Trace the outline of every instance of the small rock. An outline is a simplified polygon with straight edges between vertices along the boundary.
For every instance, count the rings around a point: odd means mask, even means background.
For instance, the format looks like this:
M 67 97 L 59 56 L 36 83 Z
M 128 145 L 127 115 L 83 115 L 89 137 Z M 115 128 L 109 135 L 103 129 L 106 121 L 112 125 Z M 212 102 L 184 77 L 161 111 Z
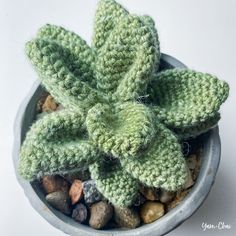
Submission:
M 181 203 L 182 200 L 186 197 L 190 190 L 189 188 L 188 190 L 177 192 L 176 196 L 173 201 L 170 202 L 167 206 L 167 210 L 169 211 L 174 208 Z
M 70 215 L 71 211 L 69 195 L 64 192 L 54 192 L 49 194 L 46 197 L 46 201 L 52 206 L 63 213 L 67 215 Z
M 69 195 L 71 199 L 71 201 L 73 205 L 75 204 L 82 198 L 83 194 L 83 185 L 82 181 L 78 180 L 74 180 L 74 182 L 73 182 L 69 191 Z
M 82 223 L 86 221 L 88 216 L 88 212 L 86 206 L 84 204 L 80 203 L 78 204 L 77 204 L 72 213 L 72 218 L 76 221 L 80 223 Z
M 197 156 L 194 154 L 190 155 L 187 159 L 186 158 L 187 164 L 190 170 L 192 170 L 196 168 L 197 164 Z
M 187 189 L 191 187 L 192 185 L 193 187 L 194 181 L 193 180 L 191 171 L 190 171 L 188 167 L 188 175 L 187 180 L 184 186 L 184 189 Z
M 86 203 L 86 204 L 90 204 L 100 201 L 102 198 L 102 194 L 100 193 L 96 187 L 96 185 L 94 181 L 92 180 L 88 180 L 90 181 L 85 181 L 83 184 L 83 189 L 84 199 Z
M 147 200 L 156 201 L 154 200 L 159 200 L 159 196 L 160 190 L 156 188 L 148 187 L 142 185 L 139 190 Z
M 165 211 L 164 209 L 164 205 L 161 203 L 157 202 L 147 201 L 141 208 L 140 214 L 142 221 L 146 224 L 151 223 L 160 218 L 164 215 Z
M 90 209 L 91 213 L 90 220 L 89 219 L 89 224 L 92 228 L 99 229 L 103 228 L 108 222 L 112 217 L 113 213 L 113 209 L 111 205 L 104 201 L 100 201 L 100 202 L 93 204 Z
M 62 191 L 67 193 L 69 190 L 69 183 L 62 177 L 58 175 L 54 175 L 56 176 L 44 176 L 42 179 L 42 184 L 44 191 L 48 194 L 54 192 Z
M 36 110 L 38 113 L 42 112 L 42 107 L 46 99 L 49 94 L 47 92 L 43 92 L 43 93 L 40 97 L 39 101 L 37 103 Z
M 129 208 L 115 207 L 114 216 L 114 218 L 115 222 L 120 226 L 118 227 L 127 228 L 135 228 L 139 226 L 140 224 L 140 218 L 137 212 L 132 209 Z
M 57 110 L 57 106 L 58 106 L 54 99 L 51 95 L 48 95 L 43 105 L 42 106 L 42 111 L 45 112 L 50 112 L 55 111 Z
M 162 190 L 161 193 L 160 197 L 160 201 L 163 203 L 167 203 L 171 201 L 175 197 L 176 193 L 175 192 L 165 191 L 167 190 Z

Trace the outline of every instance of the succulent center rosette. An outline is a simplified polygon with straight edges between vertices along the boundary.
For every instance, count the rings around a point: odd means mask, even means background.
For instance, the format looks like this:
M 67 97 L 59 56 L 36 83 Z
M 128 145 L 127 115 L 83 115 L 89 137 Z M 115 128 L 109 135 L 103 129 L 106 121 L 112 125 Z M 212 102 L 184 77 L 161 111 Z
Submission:
M 221 104 L 227 99 L 229 89 L 227 84 L 211 75 L 184 69 L 171 69 L 159 72 L 160 57 L 161 57 L 158 37 L 153 20 L 148 16 L 139 16 L 130 14 L 120 5 L 113 0 L 100 0 L 96 14 L 94 30 L 93 44 L 90 48 L 78 35 L 54 25 L 46 25 L 40 29 L 35 39 L 27 43 L 26 48 L 27 54 L 35 68 L 44 87 L 65 109 L 47 115 L 34 123 L 28 132 L 21 148 L 19 172 L 25 179 L 33 180 L 47 174 L 63 174 L 75 171 L 84 167 L 88 167 L 99 191 L 113 204 L 119 206 L 130 206 L 134 201 L 138 192 L 138 186 L 140 182 L 148 186 L 174 191 L 181 189 L 184 185 L 188 174 L 185 160 L 181 150 L 180 139 L 194 137 L 208 130 L 217 124 L 220 117 L 218 112 Z M 144 96 L 148 98 L 144 104 L 139 99 Z

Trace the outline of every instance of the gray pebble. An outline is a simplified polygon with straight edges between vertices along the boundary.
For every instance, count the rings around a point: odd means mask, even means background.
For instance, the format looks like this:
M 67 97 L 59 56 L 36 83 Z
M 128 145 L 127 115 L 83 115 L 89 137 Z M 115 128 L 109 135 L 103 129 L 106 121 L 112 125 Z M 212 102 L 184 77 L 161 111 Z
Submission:
M 88 214 L 88 213 L 87 209 L 85 205 L 81 203 L 80 203 L 78 204 L 77 204 L 72 213 L 72 218 L 76 221 L 80 223 L 82 223 L 86 221 Z
M 46 200 L 50 205 L 63 213 L 67 215 L 70 215 L 71 211 L 71 208 L 70 201 L 69 197 L 67 193 L 63 192 L 59 191 L 61 192 L 55 192 L 51 193 L 46 196 Z

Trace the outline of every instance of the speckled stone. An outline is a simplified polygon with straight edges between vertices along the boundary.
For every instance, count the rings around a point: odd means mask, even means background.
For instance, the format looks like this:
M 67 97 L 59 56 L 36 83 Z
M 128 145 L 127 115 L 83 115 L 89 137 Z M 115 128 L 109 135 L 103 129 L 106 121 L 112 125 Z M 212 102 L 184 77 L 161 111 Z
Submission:
M 85 181 L 83 184 L 83 189 L 84 199 L 86 203 L 86 204 L 90 204 L 100 201 L 102 198 L 102 194 L 100 193 L 96 187 L 96 185 L 94 181 L 92 180 L 88 180 L 90 181 Z

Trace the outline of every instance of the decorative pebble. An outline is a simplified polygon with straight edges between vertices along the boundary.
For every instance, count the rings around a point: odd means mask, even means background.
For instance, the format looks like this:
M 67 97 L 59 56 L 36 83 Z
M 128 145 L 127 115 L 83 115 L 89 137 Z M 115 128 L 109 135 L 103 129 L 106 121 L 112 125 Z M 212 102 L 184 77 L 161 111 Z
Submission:
M 78 180 L 74 180 L 74 182 L 73 182 L 69 191 L 69 195 L 71 199 L 71 203 L 74 205 L 75 204 L 82 198 L 83 194 L 83 185 L 82 181 Z
M 167 210 L 169 211 L 174 208 L 178 205 L 179 205 L 182 200 L 186 197 L 190 190 L 189 188 L 188 190 L 177 192 L 176 196 L 173 201 L 170 202 L 167 206 Z
M 100 201 L 100 202 L 93 204 L 90 209 L 91 215 L 90 217 L 89 224 L 92 228 L 99 229 L 103 228 L 108 222 L 112 217 L 113 213 L 113 209 L 111 205 L 104 201 Z
M 67 193 L 69 190 L 69 183 L 62 177 L 58 175 L 54 175 L 56 176 L 44 176 L 42 179 L 42 184 L 44 191 L 48 194 L 54 192 L 62 191 Z
M 46 99 L 49 94 L 47 92 L 43 92 L 41 96 L 40 97 L 39 101 L 37 102 L 36 111 L 39 113 L 43 112 L 42 111 L 42 107 Z
M 63 213 L 67 215 L 70 215 L 71 211 L 69 195 L 64 192 L 54 192 L 49 194 L 46 197 L 46 201 L 52 206 Z
M 80 203 L 78 204 L 77 204 L 72 213 L 72 218 L 76 221 L 80 223 L 84 223 L 87 219 L 88 215 L 88 213 L 87 209 L 85 205 L 81 203 Z
M 83 187 L 84 199 L 86 203 L 86 204 L 90 204 L 100 201 L 102 199 L 102 195 L 101 194 L 96 187 L 96 185 L 94 181 L 92 180 L 88 180 L 90 181 L 86 181 L 83 183 Z
M 165 211 L 164 209 L 164 205 L 161 203 L 157 202 L 147 201 L 141 208 L 140 214 L 142 221 L 146 224 L 151 223 L 160 218 L 164 215 Z
M 49 112 L 56 111 L 58 106 L 54 99 L 51 95 L 48 95 L 43 105 L 42 106 L 42 111 L 45 112 Z
M 160 190 L 156 188 L 148 187 L 142 185 L 139 190 L 147 200 L 156 201 L 154 200 L 159 200 L 159 198 Z
M 137 212 L 132 209 L 128 208 L 116 207 L 114 209 L 114 219 L 116 223 L 117 223 L 119 227 L 126 228 L 135 228 L 139 226 L 140 224 L 140 218 Z
M 160 197 L 160 201 L 163 203 L 167 203 L 171 201 L 175 197 L 176 193 L 175 192 L 165 191 L 167 190 L 162 190 L 161 193 Z

